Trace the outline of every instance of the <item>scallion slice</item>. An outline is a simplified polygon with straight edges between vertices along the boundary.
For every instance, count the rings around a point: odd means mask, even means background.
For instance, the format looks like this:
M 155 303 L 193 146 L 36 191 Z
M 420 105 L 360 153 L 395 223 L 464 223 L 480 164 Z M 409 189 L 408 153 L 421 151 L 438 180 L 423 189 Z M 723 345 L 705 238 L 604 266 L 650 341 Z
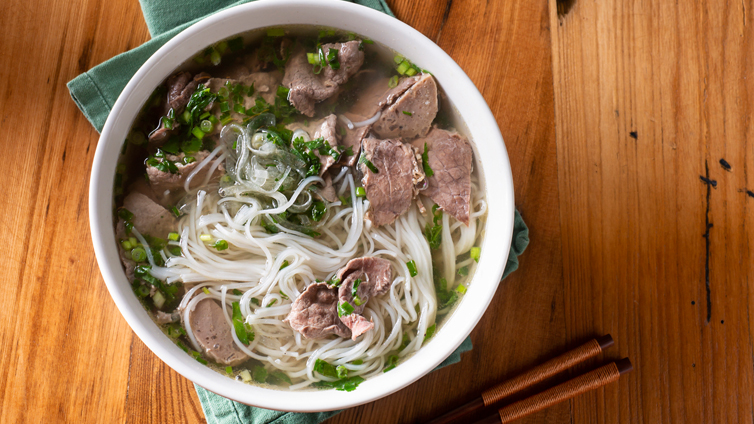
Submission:
M 418 275 L 418 273 L 415 262 L 414 260 L 410 260 L 410 261 L 406 263 L 408 269 L 411 276 L 414 277 Z
M 470 250 L 470 256 L 475 262 L 479 262 L 481 250 L 479 247 L 472 247 Z

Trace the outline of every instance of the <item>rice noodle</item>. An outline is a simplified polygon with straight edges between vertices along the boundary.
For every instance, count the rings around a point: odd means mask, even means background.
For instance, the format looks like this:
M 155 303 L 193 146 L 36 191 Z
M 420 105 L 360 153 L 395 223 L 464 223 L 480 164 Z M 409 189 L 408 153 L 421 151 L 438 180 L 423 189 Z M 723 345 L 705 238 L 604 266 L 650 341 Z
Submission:
M 201 188 L 190 191 L 178 223 L 179 241 L 169 243 L 181 249 L 181 256 L 168 255 L 165 267 L 158 267 L 150 250 L 145 248 L 152 274 L 161 279 L 184 282 L 188 290 L 177 307 L 191 344 L 195 350 L 202 350 L 191 330 L 191 312 L 202 299 L 214 299 L 222 306 L 226 321 L 232 326 L 231 302 L 238 302 L 246 324 L 254 330 L 255 338 L 248 346 L 241 343 L 235 332 L 231 332 L 235 345 L 251 358 L 261 361 L 270 371 L 280 370 L 292 380 L 289 390 L 302 390 L 316 382 L 335 380 L 313 371 L 317 358 L 346 367 L 350 376 L 368 377 L 382 374 L 388 355 L 408 356 L 421 348 L 428 330 L 446 310 L 439 310 L 434 285 L 432 252 L 422 232 L 430 217 L 422 215 L 415 203 L 392 224 L 373 229 L 364 217 L 370 202 L 356 195 L 355 171 L 345 166 L 332 181 L 339 184 L 338 194 L 351 198 L 350 204 L 331 203 L 316 230 L 323 235 L 315 239 L 296 230 L 275 223 L 280 232 L 271 235 L 263 227 L 265 217 L 296 210 L 305 210 L 313 203 L 308 187 L 325 181 L 317 176 L 302 178 L 290 197 L 277 191 L 285 179 L 295 171 L 289 167 L 271 191 L 245 178 L 239 164 L 252 163 L 256 154 L 251 144 L 252 136 L 243 127 L 229 125 L 222 130 L 220 145 L 201 162 L 187 179 L 185 187 L 190 188 L 190 182 L 204 167 L 210 167 Z M 363 314 L 375 324 L 373 328 L 355 341 L 334 336 L 316 340 L 304 338 L 283 321 L 290 311 L 293 301 L 313 282 L 330 278 L 351 259 L 371 254 L 388 260 L 392 263 L 393 281 L 388 294 L 370 299 Z M 455 274 L 460 267 L 472 267 L 476 264 L 469 258 L 456 263 L 456 257 L 466 253 L 477 241 L 483 227 L 475 222 L 486 213 L 486 205 L 473 176 L 471 221 L 469 227 L 444 214 L 441 249 L 435 251 L 435 264 L 451 288 L 465 280 Z M 228 172 L 241 181 L 242 188 L 226 186 L 219 189 L 208 186 L 209 178 L 224 161 Z M 219 252 L 200 239 L 204 234 L 227 241 L 229 248 Z M 414 261 L 418 273 L 412 277 L 406 264 Z M 369 120 L 355 123 L 354 127 L 377 121 L 379 113 Z M 146 239 L 134 227 L 133 234 L 146 246 Z M 236 151 L 228 150 L 234 139 L 237 144 Z
M 353 127 L 356 128 L 362 127 L 370 125 L 374 123 L 379 119 L 381 115 L 381 111 L 377 111 L 377 113 L 372 117 L 363 121 L 355 122 L 352 123 Z

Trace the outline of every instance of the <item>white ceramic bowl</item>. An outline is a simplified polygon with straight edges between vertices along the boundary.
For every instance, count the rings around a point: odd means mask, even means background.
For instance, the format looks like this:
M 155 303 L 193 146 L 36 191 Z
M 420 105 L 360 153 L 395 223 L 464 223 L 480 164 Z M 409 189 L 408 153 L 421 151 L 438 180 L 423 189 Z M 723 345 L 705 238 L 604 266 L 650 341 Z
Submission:
M 136 73 L 117 100 L 102 132 L 95 155 L 90 185 L 90 223 L 95 252 L 102 274 L 113 299 L 132 329 L 155 354 L 180 374 L 210 391 L 243 403 L 270 409 L 305 412 L 341 409 L 373 401 L 407 386 L 432 370 L 456 349 L 472 330 L 486 309 L 497 288 L 507 260 L 513 230 L 514 200 L 512 178 L 507 152 L 495 120 L 484 99 L 464 72 L 444 51 L 420 33 L 402 22 L 369 8 L 338 0 L 262 0 L 232 8 L 216 14 L 188 28 L 159 49 Z M 252 29 L 290 24 L 312 24 L 338 28 L 357 33 L 390 47 L 411 60 L 420 67 L 431 71 L 464 120 L 476 145 L 476 155 L 481 164 L 486 185 L 489 214 L 479 264 L 468 291 L 455 311 L 427 345 L 392 371 L 365 381 L 353 392 L 329 391 L 293 391 L 267 389 L 237 382 L 202 365 L 171 342 L 152 321 L 133 293 L 120 264 L 112 223 L 112 203 L 115 166 L 121 146 L 140 108 L 152 91 L 182 63 L 207 46 Z

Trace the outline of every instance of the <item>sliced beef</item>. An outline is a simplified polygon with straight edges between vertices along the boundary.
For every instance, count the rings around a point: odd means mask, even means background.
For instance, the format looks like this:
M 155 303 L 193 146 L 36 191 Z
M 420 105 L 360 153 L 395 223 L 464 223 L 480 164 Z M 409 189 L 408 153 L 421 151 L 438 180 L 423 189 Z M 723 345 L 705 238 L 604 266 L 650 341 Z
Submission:
M 306 50 L 299 44 L 293 50 L 292 54 L 285 67 L 285 76 L 282 84 L 290 89 L 288 100 L 294 107 L 307 116 L 313 117 L 315 112 L 314 108 L 315 104 L 329 98 L 338 91 L 338 87 L 346 82 L 350 77 L 356 73 L 363 63 L 364 53 L 358 49 L 360 40 L 354 40 L 344 43 L 326 44 L 322 46 L 326 54 L 331 49 L 337 49 L 340 68 L 335 70 L 328 66 L 319 74 L 314 74 L 312 65 L 308 62 Z
M 137 192 L 132 192 L 125 197 L 122 206 L 134 215 L 131 221 L 136 229 L 139 233 L 161 238 L 166 238 L 169 232 L 177 230 L 177 221 L 173 213 L 157 203 L 144 194 Z M 119 238 L 125 237 L 125 232 L 122 219 L 118 226 L 117 232 Z
M 191 329 L 197 341 L 207 355 L 219 364 L 234 366 L 246 361 L 249 357 L 235 344 L 231 333 L 232 329 L 226 319 L 220 304 L 214 300 L 207 298 L 198 302 L 190 315 Z
M 326 143 L 335 149 L 339 144 L 339 140 L 340 138 L 337 132 L 337 118 L 335 114 L 331 114 L 326 117 L 319 128 L 315 132 L 313 138 L 316 139 L 322 137 Z M 319 175 L 321 176 L 336 162 L 331 155 L 323 155 L 315 150 L 315 155 L 319 158 L 321 166 Z
M 195 160 L 188 164 L 183 164 L 182 161 L 185 155 L 182 152 L 179 156 L 168 155 L 168 159 L 175 162 L 178 169 L 177 173 L 164 172 L 152 166 L 147 166 L 146 172 L 150 182 L 151 187 L 161 204 L 169 204 L 173 203 L 181 197 L 185 193 L 184 184 L 187 178 L 210 153 L 206 151 L 201 151 L 192 155 Z M 212 165 L 208 162 L 196 175 L 192 180 L 192 184 L 194 187 L 204 181 Z M 214 171 L 212 178 L 219 178 L 225 170 L 222 164 Z
M 168 108 L 172 108 L 177 115 L 182 113 L 191 96 L 198 86 L 198 82 L 193 80 L 192 74 L 188 72 L 180 72 L 169 77 L 167 81 L 167 102 Z
M 471 188 L 471 177 L 473 153 L 472 148 L 467 139 L 454 132 L 433 128 L 426 137 L 414 140 L 413 144 L 423 154 L 425 142 L 428 149 L 428 163 L 433 172 L 433 176 L 427 178 L 429 186 L 421 193 L 431 198 L 442 209 L 468 226 L 469 220 Z
M 360 164 L 363 176 L 362 183 L 366 191 L 366 196 L 370 203 L 366 216 L 375 226 L 389 224 L 409 209 L 411 202 L 417 193 L 416 185 L 425 179 L 421 164 L 421 158 L 417 153 L 414 147 L 395 139 L 381 140 L 373 138 L 368 138 L 363 141 L 364 158 L 368 160 L 377 168 L 377 173 L 371 171 L 366 163 Z
M 401 79 L 395 87 L 389 88 L 389 78 L 375 78 L 363 89 L 356 95 L 357 99 L 351 108 L 344 115 L 353 122 L 360 122 L 374 117 L 378 112 L 390 114 L 389 107 L 395 103 L 400 97 L 421 80 L 423 76 L 416 76 Z M 342 144 L 346 147 L 350 147 L 355 154 L 340 160 L 348 166 L 353 166 L 359 156 L 363 140 L 377 123 L 351 129 L 346 128 L 346 132 Z
M 392 138 L 396 137 L 411 138 L 426 135 L 438 111 L 438 95 L 437 86 L 432 76 L 428 74 L 422 74 L 419 79 L 395 100 L 392 104 L 382 111 L 380 118 L 375 123 L 372 129 L 380 138 Z
M 171 108 L 174 112 L 174 117 L 182 113 L 199 84 L 205 84 L 209 79 L 209 74 L 203 72 L 192 77 L 192 74 L 188 72 L 178 72 L 168 78 L 166 82 L 167 90 L 167 100 L 162 115 L 165 116 Z M 153 130 L 149 135 L 148 140 L 151 146 L 160 146 L 166 142 L 173 135 L 177 133 L 180 125 L 177 121 L 174 121 L 172 129 L 167 129 L 161 119 L 158 129 Z
M 334 187 L 333 188 L 332 178 L 329 173 L 325 173 L 323 177 L 325 182 L 324 187 L 317 190 L 317 194 L 323 199 L 329 202 L 334 202 L 338 200 L 337 194 Z
M 359 47 L 362 40 L 354 40 L 343 43 L 332 43 L 321 45 L 326 56 L 331 48 L 338 51 L 338 59 L 339 65 L 338 69 L 334 69 L 328 65 L 322 72 L 324 79 L 338 85 L 345 84 L 351 76 L 358 72 L 364 61 L 364 53 Z
M 387 260 L 375 257 L 361 257 L 349 261 L 345 267 L 338 271 L 337 275 L 341 282 L 338 292 L 338 303 L 349 303 L 354 309 L 353 313 L 339 318 L 351 330 L 353 340 L 365 332 L 373 328 L 374 324 L 361 315 L 371 297 L 378 296 L 386 293 L 390 288 L 392 281 L 391 263 Z M 353 286 L 358 283 L 356 293 L 359 299 L 359 304 L 357 305 L 353 295 Z
M 335 334 L 341 337 L 347 338 L 351 337 L 351 331 L 338 317 L 337 310 L 338 290 L 325 283 L 316 283 L 310 285 L 299 297 L 294 300 L 291 311 L 284 321 L 289 323 L 293 329 L 297 331 L 307 338 L 317 339 L 322 338 L 330 334 Z
M 348 156 L 344 155 L 341 157 L 340 162 L 348 166 L 354 166 L 360 154 L 362 142 L 369 132 L 369 126 L 365 126 L 363 127 L 355 128 L 352 130 L 346 128 L 346 133 L 343 139 L 343 144 L 346 149 L 350 148 L 353 155 Z
M 241 84 L 246 87 L 254 86 L 254 90 L 251 96 L 244 96 L 244 107 L 249 108 L 255 105 L 255 100 L 257 96 L 262 97 L 267 103 L 274 104 L 277 88 L 281 84 L 282 78 L 281 72 L 276 71 L 271 72 L 257 72 L 245 74 L 238 72 L 235 79 L 221 78 L 212 78 L 207 81 L 207 85 L 213 93 L 216 93 L 229 82 L 233 84 Z

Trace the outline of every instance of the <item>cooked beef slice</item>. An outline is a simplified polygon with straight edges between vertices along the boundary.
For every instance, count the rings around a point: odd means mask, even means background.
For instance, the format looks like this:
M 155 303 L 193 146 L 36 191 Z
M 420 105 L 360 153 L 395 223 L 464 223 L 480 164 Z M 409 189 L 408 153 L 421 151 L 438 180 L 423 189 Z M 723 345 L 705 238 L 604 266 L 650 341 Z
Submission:
M 194 162 L 187 164 L 182 163 L 185 154 L 181 153 L 179 156 L 167 155 L 168 159 L 175 162 L 178 169 L 177 173 L 164 172 L 152 166 L 147 166 L 146 170 L 150 183 L 152 189 L 161 204 L 166 205 L 172 204 L 185 194 L 184 185 L 187 178 L 210 153 L 206 151 L 201 151 L 191 155 L 195 158 Z M 212 163 L 208 163 L 192 178 L 192 185 L 195 187 L 206 179 L 208 173 L 212 166 Z M 224 173 L 224 166 L 221 164 L 213 173 L 212 178 L 218 178 Z
M 339 162 L 347 166 L 354 166 L 360 154 L 362 142 L 369 130 L 369 126 L 363 126 L 365 127 L 354 128 L 353 130 L 346 128 L 346 133 L 343 139 L 342 144 L 346 149 L 350 148 L 353 155 L 348 156 L 344 154 L 341 158 Z
M 306 50 L 300 44 L 295 47 L 285 67 L 285 76 L 282 84 L 290 89 L 288 100 L 298 111 L 312 118 L 315 112 L 314 105 L 332 96 L 338 91 L 338 87 L 346 82 L 348 78 L 355 74 L 363 63 L 364 54 L 358 47 L 361 40 L 355 40 L 343 43 L 326 44 L 322 46 L 326 55 L 329 49 L 338 49 L 338 60 L 341 68 L 335 70 L 328 66 L 319 74 L 314 74 L 313 65 L 308 62 Z
M 318 189 L 316 193 L 323 199 L 329 202 L 334 202 L 338 200 L 337 194 L 333 186 L 331 174 L 327 173 L 322 176 L 325 182 L 322 188 Z
M 423 154 L 425 142 L 428 149 L 428 163 L 434 174 L 428 178 L 428 187 L 420 193 L 429 197 L 442 209 L 468 226 L 469 220 L 471 188 L 471 177 L 473 153 L 472 148 L 467 139 L 454 132 L 434 128 L 423 138 L 416 139 L 411 143 Z
M 234 342 L 231 331 L 233 331 L 225 316 L 221 306 L 217 301 L 207 298 L 198 302 L 190 315 L 191 330 L 205 353 L 217 363 L 232 366 L 240 364 L 249 358 Z
M 172 108 L 176 115 L 182 113 L 190 98 L 198 85 L 198 82 L 194 81 L 190 72 L 180 72 L 169 77 L 166 83 L 167 87 L 167 102 L 168 108 Z
M 192 77 L 192 74 L 188 72 L 179 72 L 169 77 L 166 82 L 167 90 L 167 97 L 166 102 L 163 108 L 162 115 L 165 116 L 171 108 L 174 112 L 174 117 L 182 113 L 199 84 L 206 84 L 210 77 L 209 74 L 202 72 Z M 180 122 L 174 121 L 172 129 L 167 129 L 161 119 L 159 127 L 150 133 L 148 139 L 150 146 L 154 147 L 158 147 L 167 142 L 170 137 L 178 132 L 180 126 Z
M 419 79 L 402 94 L 392 104 L 382 111 L 380 118 L 375 123 L 372 129 L 381 138 L 403 137 L 408 139 L 425 135 L 428 131 L 438 111 L 438 95 L 437 86 L 432 76 L 428 74 L 422 74 Z
M 136 229 L 139 233 L 161 238 L 166 238 L 169 232 L 176 230 L 177 225 L 177 221 L 173 213 L 169 211 L 144 194 L 137 192 L 132 192 L 125 197 L 122 206 L 134 215 L 131 221 Z M 119 223 L 116 233 L 119 238 L 125 237 L 125 232 L 122 219 Z
M 344 115 L 353 122 L 361 122 L 373 117 L 378 112 L 382 112 L 393 103 L 410 88 L 421 80 L 421 75 L 400 79 L 396 87 L 390 88 L 388 84 L 390 78 L 375 78 L 369 83 L 356 95 L 357 100 Z M 360 154 L 363 140 L 375 124 L 352 128 L 347 128 L 342 143 L 346 148 L 350 147 L 355 155 L 342 158 L 341 162 L 349 166 L 353 166 Z
M 341 337 L 347 338 L 351 337 L 351 332 L 339 318 L 337 312 L 337 301 L 338 293 L 337 288 L 330 287 L 327 283 L 316 283 L 308 286 L 306 290 L 293 301 L 291 311 L 283 322 L 288 322 L 291 327 L 307 338 L 317 339 L 322 338 L 330 334 L 335 334 Z
M 241 84 L 246 87 L 254 86 L 254 90 L 251 96 L 244 95 L 244 107 L 249 108 L 255 105 L 255 99 L 259 96 L 263 98 L 267 103 L 274 104 L 277 88 L 281 84 L 282 76 L 278 70 L 271 72 L 256 72 L 244 75 L 239 75 L 237 79 L 217 78 L 212 78 L 208 80 L 206 84 L 213 93 L 217 93 L 221 87 L 225 87 L 227 82 L 234 84 Z
M 370 203 L 366 218 L 371 221 L 374 226 L 379 226 L 392 223 L 395 219 L 408 210 L 417 192 L 415 185 L 425 179 L 421 164 L 421 158 L 416 152 L 414 147 L 395 139 L 381 140 L 373 138 L 366 138 L 363 143 L 365 159 L 371 162 L 378 172 L 371 171 L 366 163 L 360 163 L 360 169 L 363 175 L 362 183 L 366 191 L 366 196 Z
M 343 269 L 338 271 L 337 275 L 341 282 L 338 292 L 338 303 L 349 303 L 354 309 L 352 314 L 340 317 L 342 322 L 351 329 L 353 340 L 374 327 L 373 323 L 365 319 L 362 314 L 370 297 L 382 295 L 389 290 L 392 282 L 391 264 L 388 260 L 376 257 L 362 257 L 350 260 Z M 360 305 L 356 304 L 353 295 L 353 287 L 357 281 L 359 282 L 355 293 L 360 298 Z
M 335 114 L 331 114 L 326 117 L 320 126 L 315 132 L 312 138 L 315 139 L 322 137 L 327 144 L 334 148 L 338 146 L 340 137 L 337 132 L 337 118 Z M 322 155 L 317 149 L 313 152 L 319 158 L 321 166 L 319 175 L 321 176 L 336 162 L 331 155 Z

